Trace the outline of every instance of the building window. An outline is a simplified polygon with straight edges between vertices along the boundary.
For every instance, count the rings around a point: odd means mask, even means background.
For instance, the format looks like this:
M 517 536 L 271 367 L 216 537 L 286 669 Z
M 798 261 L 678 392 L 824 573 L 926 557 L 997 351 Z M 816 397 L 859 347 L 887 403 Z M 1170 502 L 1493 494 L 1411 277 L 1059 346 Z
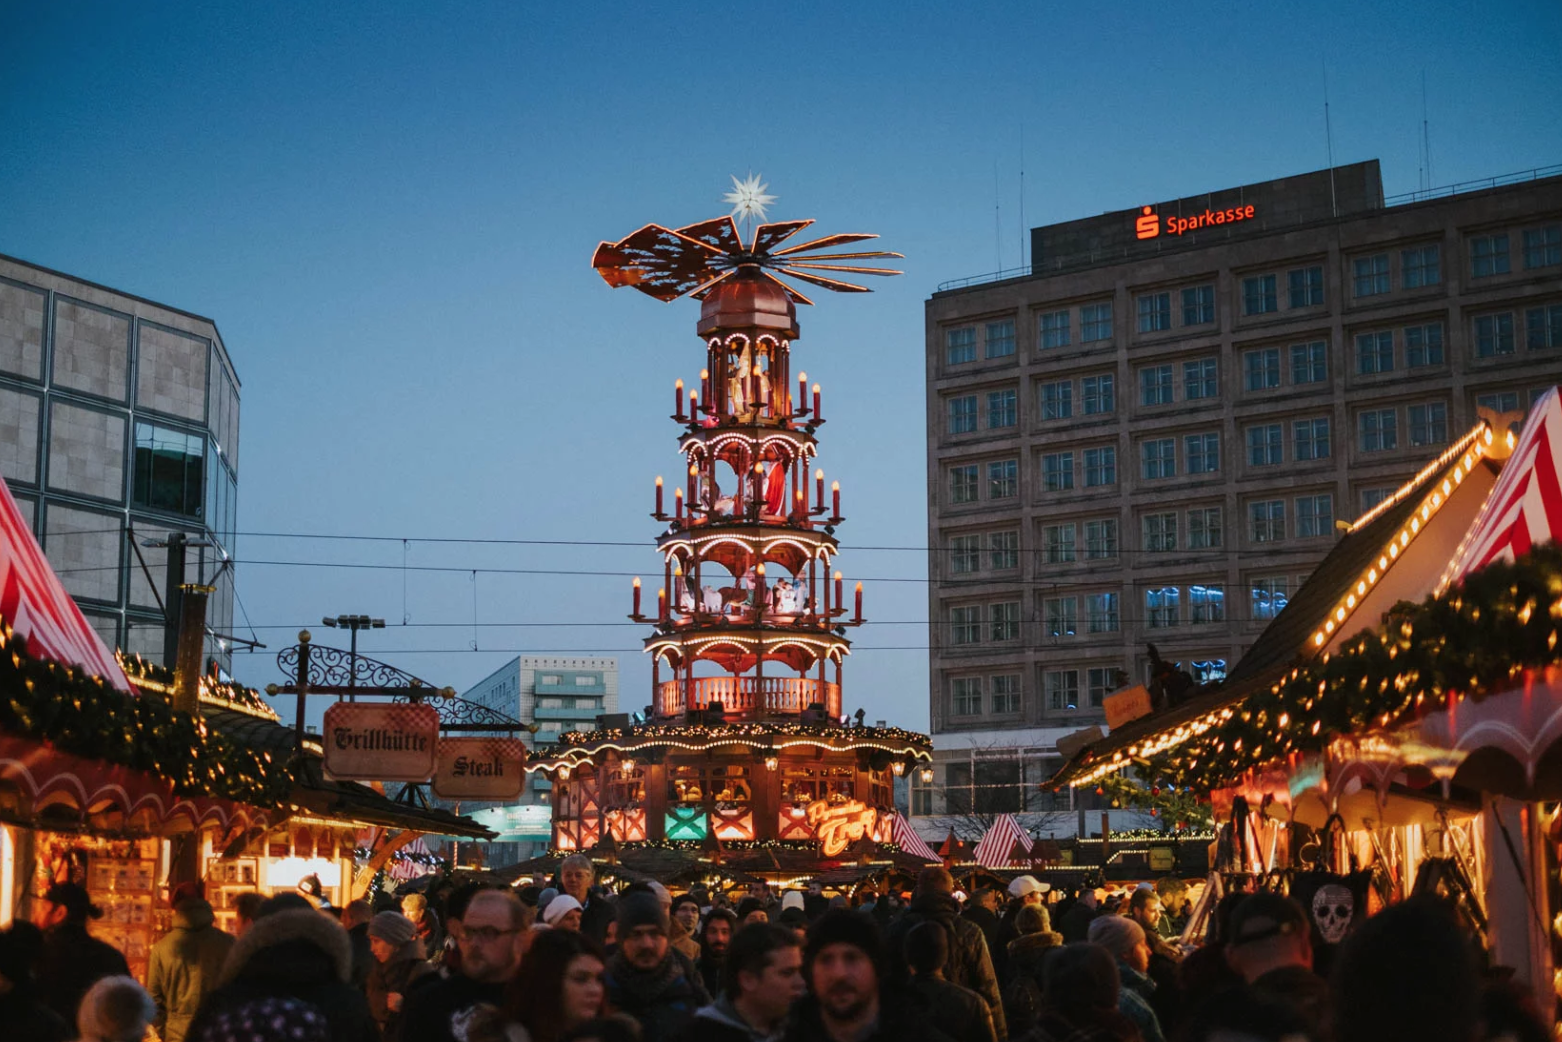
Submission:
M 1051 492 L 1072 489 L 1074 480 L 1074 461 L 1072 452 L 1044 454 L 1043 461 L 1044 490 Z
M 1294 440 L 1294 460 L 1299 461 L 1328 459 L 1330 455 L 1330 421 L 1327 417 L 1295 421 L 1293 426 Z
M 1040 388 L 1041 411 L 1043 420 L 1069 419 L 1072 415 L 1072 381 L 1066 380 L 1042 384 Z
M 1478 357 L 1493 357 L 1514 353 L 1513 317 L 1511 311 L 1489 315 L 1477 316 L 1474 321 L 1476 346 Z
M 1562 347 L 1562 306 L 1553 305 L 1548 307 L 1531 308 L 1526 310 L 1526 347 L 1531 350 L 1542 350 Z
M 1440 260 L 1440 246 L 1433 244 L 1401 251 L 1402 284 L 1405 289 L 1423 288 L 1437 285 L 1441 283 Z
M 952 683 L 952 707 L 954 716 L 973 716 L 980 715 L 982 710 L 982 683 L 980 678 L 953 678 Z
M 131 501 L 132 506 L 198 518 L 203 517 L 205 444 L 202 436 L 138 421 L 135 426 L 134 472 Z
M 1150 629 L 1174 627 L 1180 625 L 1179 588 L 1175 586 L 1153 587 L 1145 590 L 1145 602 L 1146 624 Z
M 1084 450 L 1085 487 L 1097 487 L 1116 484 L 1116 474 L 1115 461 L 1116 451 L 1114 447 L 1103 447 Z
M 1385 253 L 1353 260 L 1353 291 L 1356 298 L 1385 294 L 1390 291 L 1389 256 Z
M 1213 357 L 1186 362 L 1183 367 L 1185 399 L 1212 399 L 1218 397 L 1218 360 Z
M 1272 620 L 1288 603 L 1289 580 L 1286 576 L 1253 578 L 1250 582 L 1250 603 L 1251 619 L 1259 621 Z
M 1477 407 L 1487 409 L 1499 415 L 1517 411 L 1519 407 L 1518 392 L 1498 392 L 1478 395 L 1476 399 Z
M 1013 319 L 996 322 L 988 322 L 985 327 L 986 359 L 993 359 L 1013 356 L 1015 352 L 1015 324 Z
M 1326 382 L 1327 378 L 1327 344 L 1324 340 L 1307 343 L 1292 345 L 1290 349 L 1291 361 L 1292 383 L 1297 385 Z
M 1070 314 L 1067 309 L 1040 315 L 1040 348 L 1050 349 L 1068 346 L 1070 342 Z
M 974 327 L 964 327 L 946 331 L 946 364 L 955 365 L 973 362 L 976 358 L 976 331 Z
M 1183 325 L 1190 326 L 1213 323 L 1215 319 L 1215 289 L 1213 285 L 1197 286 L 1181 290 L 1183 315 Z
M 1046 635 L 1052 637 L 1075 636 L 1077 632 L 1077 600 L 1073 597 L 1044 598 L 1043 606 Z
M 1224 595 L 1224 587 L 1220 584 L 1201 585 L 1195 584 L 1189 586 L 1190 620 L 1192 624 L 1210 624 L 1225 622 Z
M 1088 305 L 1081 308 L 1081 341 L 1086 343 L 1112 339 L 1113 305 L 1109 302 L 1095 305 Z
M 1285 537 L 1285 513 L 1283 500 L 1255 501 L 1249 504 L 1250 534 L 1251 541 L 1255 543 L 1269 543 L 1283 541 Z
M 1093 708 L 1099 708 L 1103 706 L 1105 697 L 1113 693 L 1116 689 L 1115 676 L 1117 671 L 1113 668 L 1103 667 L 1093 667 L 1088 670 L 1088 689 L 1089 705 Z
M 992 570 L 1012 570 L 1019 567 L 1019 534 L 1016 530 L 990 533 L 988 537 L 989 563 Z
M 1395 490 L 1391 488 L 1367 488 L 1360 491 L 1361 508 L 1363 513 L 1368 512 L 1392 496 Z
M 1553 266 L 1562 264 L 1562 225 L 1552 225 L 1541 228 L 1525 230 L 1523 234 L 1524 268 L 1529 269 Z
M 1406 365 L 1410 368 L 1442 364 L 1444 360 L 1443 345 L 1443 326 L 1441 322 L 1434 322 L 1426 325 L 1406 327 L 1404 331 L 1406 358 Z
M 1245 388 L 1249 391 L 1260 391 L 1280 386 L 1281 380 L 1280 353 L 1278 348 L 1250 350 L 1244 353 Z
M 1471 242 L 1472 275 L 1477 278 L 1509 273 L 1510 269 L 1508 237 L 1506 233 L 1472 237 Z
M 1141 443 L 1141 453 L 1142 475 L 1145 480 L 1153 480 L 1174 477 L 1176 473 L 1175 440 L 1171 438 L 1147 440 Z
M 989 393 L 987 398 L 988 416 L 988 427 L 992 429 L 1013 427 L 1017 425 L 1017 393 L 1013 388 Z
M 1079 696 L 1079 679 L 1077 670 L 1060 670 L 1044 672 L 1044 687 L 1049 710 L 1074 710 L 1078 708 Z
M 958 504 L 974 502 L 978 500 L 978 469 L 976 465 L 963 465 L 950 468 L 951 484 L 951 503 Z
M 1169 293 L 1156 293 L 1143 295 L 1137 298 L 1138 332 L 1145 333 L 1163 331 L 1171 329 L 1171 306 Z
M 1000 602 L 991 605 L 989 614 L 990 622 L 990 639 L 996 642 L 1018 640 L 1020 628 L 1020 602 Z
M 1141 404 L 1147 407 L 1173 403 L 1173 367 L 1168 365 L 1142 367 L 1140 371 L 1141 395 Z
M 1070 563 L 1076 560 L 1076 527 L 1074 522 L 1047 526 L 1043 530 L 1043 535 L 1045 558 L 1048 564 Z
M 1318 494 L 1314 495 L 1297 497 L 1295 501 L 1296 511 L 1296 533 L 1298 538 L 1309 538 L 1329 535 L 1333 525 L 1332 494 Z
M 1118 523 L 1116 518 L 1085 522 L 1086 556 L 1088 560 L 1115 559 L 1118 555 Z
M 1283 460 L 1283 430 L 1281 424 L 1267 424 L 1247 427 L 1246 434 L 1248 453 L 1248 462 L 1250 466 L 1266 466 L 1280 464 Z
M 1212 549 L 1221 547 L 1223 542 L 1222 527 L 1222 513 L 1219 507 L 1188 510 L 1188 549 Z
M 1371 452 L 1391 450 L 1397 448 L 1397 417 L 1395 409 L 1366 410 L 1359 414 L 1359 443 L 1361 452 Z
M 955 645 L 966 645 L 978 643 L 981 638 L 981 607 L 977 605 L 950 607 L 950 620 L 951 642 Z
M 997 499 L 1012 498 L 1018 496 L 1018 460 L 1011 459 L 989 463 L 988 467 L 989 499 Z
M 1168 552 L 1177 550 L 1177 515 L 1173 512 L 1145 514 L 1142 519 L 1143 535 L 1143 547 L 1146 552 Z
M 1243 294 L 1243 314 L 1249 316 L 1274 312 L 1278 310 L 1277 300 L 1276 275 L 1263 275 L 1244 278 L 1242 282 Z
M 1187 471 L 1190 475 L 1195 474 L 1217 473 L 1219 469 L 1219 433 L 1210 432 L 1185 436 L 1185 447 Z
M 1121 625 L 1118 592 L 1104 592 L 1087 595 L 1088 629 L 1090 633 L 1102 633 L 1119 632 Z
M 948 399 L 949 415 L 949 430 L 951 434 L 961 434 L 975 432 L 977 423 L 977 401 L 975 396 L 963 396 Z
M 1084 377 L 1082 381 L 1083 409 L 1085 415 L 1109 414 L 1115 411 L 1114 376 L 1107 374 Z
M 1394 367 L 1393 340 L 1392 330 L 1359 334 L 1356 338 L 1358 373 L 1364 375 L 1391 372 Z
M 1012 715 L 1020 712 L 1020 696 L 1019 677 L 1015 675 L 1001 675 L 991 677 L 992 713 L 996 715 Z
M 1438 445 L 1446 443 L 1448 439 L 1447 426 L 1447 405 L 1441 401 L 1409 406 L 1408 411 L 1411 445 L 1416 446 Z
M 1297 308 L 1322 305 L 1324 301 L 1323 270 L 1322 266 L 1312 266 L 1307 268 L 1293 269 L 1288 273 L 1289 291 L 1288 307 L 1293 309 Z
M 951 570 L 953 574 L 968 574 L 978 571 L 980 563 L 980 537 L 972 535 L 956 536 L 951 539 Z

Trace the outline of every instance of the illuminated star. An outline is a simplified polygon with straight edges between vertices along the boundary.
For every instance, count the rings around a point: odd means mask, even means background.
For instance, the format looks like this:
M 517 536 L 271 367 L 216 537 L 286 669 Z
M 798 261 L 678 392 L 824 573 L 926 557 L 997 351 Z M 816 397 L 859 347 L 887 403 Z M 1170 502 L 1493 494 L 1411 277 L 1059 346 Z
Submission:
M 759 176 L 751 173 L 746 180 L 741 181 L 733 175 L 731 179 L 735 190 L 724 195 L 723 201 L 734 205 L 731 216 L 740 220 L 751 218 L 762 222 L 766 216 L 765 206 L 775 203 L 775 196 L 764 193 L 768 185 L 761 182 Z

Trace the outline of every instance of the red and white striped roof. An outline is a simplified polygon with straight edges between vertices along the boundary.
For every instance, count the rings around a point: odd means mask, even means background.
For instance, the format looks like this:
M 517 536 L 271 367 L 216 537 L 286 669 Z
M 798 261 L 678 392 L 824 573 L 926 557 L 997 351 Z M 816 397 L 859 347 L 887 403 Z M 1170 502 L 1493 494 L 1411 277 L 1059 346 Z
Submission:
M 1032 846 L 1029 835 L 1018 823 L 1012 814 L 1002 814 L 997 817 L 990 828 L 977 845 L 973 853 L 976 862 L 988 868 L 999 868 L 1011 863 L 1011 853 L 1017 843 L 1028 855 Z
M 931 848 L 913 828 L 907 819 L 897 811 L 893 814 L 891 833 L 891 840 L 904 852 L 937 863 L 943 859 Z

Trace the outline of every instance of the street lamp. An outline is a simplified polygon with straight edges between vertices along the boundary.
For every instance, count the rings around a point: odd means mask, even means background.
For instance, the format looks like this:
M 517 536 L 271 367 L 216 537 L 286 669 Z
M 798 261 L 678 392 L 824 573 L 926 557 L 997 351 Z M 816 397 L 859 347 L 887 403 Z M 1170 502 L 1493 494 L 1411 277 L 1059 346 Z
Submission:
M 360 630 L 385 628 L 385 621 L 364 615 L 350 615 L 344 614 L 334 618 L 328 617 L 322 619 L 323 625 L 332 628 L 342 628 L 350 631 L 350 668 L 348 688 L 356 688 L 356 667 L 358 634 Z M 355 701 L 355 695 L 349 694 L 348 701 Z

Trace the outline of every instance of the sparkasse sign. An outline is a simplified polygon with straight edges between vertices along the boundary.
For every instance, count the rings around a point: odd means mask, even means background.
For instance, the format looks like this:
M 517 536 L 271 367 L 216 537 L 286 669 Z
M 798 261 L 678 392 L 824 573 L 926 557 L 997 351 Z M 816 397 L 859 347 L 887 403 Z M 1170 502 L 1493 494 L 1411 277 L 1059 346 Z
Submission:
M 526 750 L 520 739 L 488 737 L 443 738 L 438 744 L 437 763 L 433 780 L 433 791 L 439 798 L 454 800 L 509 800 L 517 798 L 524 789 Z
M 437 711 L 430 705 L 405 703 L 338 702 L 329 707 L 324 714 L 322 739 L 325 772 L 332 778 L 342 780 L 419 782 L 427 780 L 434 771 L 439 722 Z
M 1151 206 L 1144 206 L 1135 222 L 1136 239 L 1143 240 L 1159 237 L 1162 233 L 1178 236 L 1200 228 L 1237 222 L 1252 219 L 1255 215 L 1255 205 L 1247 205 L 1221 209 L 1208 209 L 1189 217 L 1169 215 L 1163 220 Z

